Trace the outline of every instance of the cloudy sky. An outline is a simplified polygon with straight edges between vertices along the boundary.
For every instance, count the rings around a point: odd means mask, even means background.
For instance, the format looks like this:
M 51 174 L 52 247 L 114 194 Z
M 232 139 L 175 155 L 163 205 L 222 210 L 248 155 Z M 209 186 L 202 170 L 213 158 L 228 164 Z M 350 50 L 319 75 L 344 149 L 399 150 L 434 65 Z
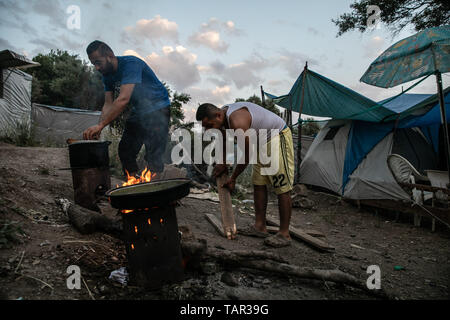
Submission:
M 226 1 L 212 0 L 131 0 L 127 1 L 63 0 L 28 0 L 14 1 L 0 0 L 0 50 L 10 49 L 31 58 L 40 53 L 47 53 L 52 49 L 62 49 L 78 55 L 87 62 L 85 48 L 91 41 L 98 39 L 108 43 L 117 55 L 135 55 L 146 61 L 161 80 L 167 82 L 173 90 L 190 94 L 192 99 L 184 111 L 188 120 L 193 120 L 198 103 L 209 102 L 219 105 L 232 102 L 237 98 L 247 98 L 254 94 L 260 96 L 260 85 L 268 92 L 277 95 L 287 94 L 307 61 L 309 68 L 374 100 L 380 100 L 401 92 L 401 86 L 390 89 L 380 89 L 358 81 L 373 60 L 393 43 L 416 32 L 407 29 L 393 37 L 384 26 L 363 34 L 353 31 L 336 38 L 337 28 L 330 20 L 348 11 L 353 0 L 320 0 L 316 1 L 290 0 L 230 0 Z M 436 93 L 435 79 L 431 77 L 411 92 L 424 93 Z M 78 7 L 80 12 L 79 27 L 73 18 Z M 448 75 L 444 75 L 444 87 L 450 83 Z

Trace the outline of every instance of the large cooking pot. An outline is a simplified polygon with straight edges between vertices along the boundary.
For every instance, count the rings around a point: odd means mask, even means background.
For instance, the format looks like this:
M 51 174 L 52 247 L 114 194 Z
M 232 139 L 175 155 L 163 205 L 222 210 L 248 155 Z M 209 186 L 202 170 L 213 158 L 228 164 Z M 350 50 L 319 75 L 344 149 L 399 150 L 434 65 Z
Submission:
M 138 209 L 151 208 L 155 206 L 163 205 L 172 202 L 188 195 L 190 191 L 190 179 L 171 179 L 145 183 L 116 188 L 106 192 L 106 196 L 108 197 L 112 207 L 119 209 Z
M 108 148 L 111 143 L 110 141 L 84 140 L 80 140 L 69 144 L 69 150 L 70 164 L 71 168 L 104 168 L 109 167 L 109 153 Z

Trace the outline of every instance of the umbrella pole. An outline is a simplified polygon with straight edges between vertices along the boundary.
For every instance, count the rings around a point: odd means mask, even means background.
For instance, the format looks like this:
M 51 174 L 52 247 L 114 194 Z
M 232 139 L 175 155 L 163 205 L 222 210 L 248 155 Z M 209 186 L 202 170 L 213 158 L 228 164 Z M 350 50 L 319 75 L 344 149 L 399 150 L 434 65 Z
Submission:
M 441 118 L 443 126 L 444 135 L 444 141 L 445 151 L 447 163 L 447 169 L 449 176 L 449 183 L 450 181 L 450 148 L 448 132 L 448 126 L 446 114 L 446 110 L 444 101 L 442 85 L 442 81 L 441 74 L 440 72 L 436 72 L 436 78 L 438 90 L 439 101 L 441 114 Z

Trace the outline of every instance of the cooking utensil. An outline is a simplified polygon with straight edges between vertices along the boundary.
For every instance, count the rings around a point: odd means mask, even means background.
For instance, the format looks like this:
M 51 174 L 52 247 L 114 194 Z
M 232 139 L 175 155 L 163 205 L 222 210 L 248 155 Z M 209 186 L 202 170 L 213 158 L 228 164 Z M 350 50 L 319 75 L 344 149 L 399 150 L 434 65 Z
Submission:
M 188 195 L 190 191 L 190 179 L 170 179 L 166 180 L 163 180 L 116 188 L 108 191 L 104 194 L 109 198 L 111 204 L 114 208 L 121 209 L 132 209 L 147 208 L 151 209 L 152 207 L 169 203 L 179 199 Z

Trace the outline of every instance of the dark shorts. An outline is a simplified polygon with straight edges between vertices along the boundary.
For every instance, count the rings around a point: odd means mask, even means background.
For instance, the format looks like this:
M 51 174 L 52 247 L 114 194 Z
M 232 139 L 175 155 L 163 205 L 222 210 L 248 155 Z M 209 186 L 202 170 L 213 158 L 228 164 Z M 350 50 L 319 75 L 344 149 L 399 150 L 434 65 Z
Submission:
M 138 120 L 127 121 L 125 127 L 118 149 L 119 156 L 124 171 L 126 170 L 130 173 L 137 173 L 139 170 L 136 160 L 139 152 L 143 145 L 145 145 L 145 159 L 148 164 L 148 169 L 152 172 L 161 172 L 164 170 L 163 155 L 167 145 L 170 115 L 170 108 L 168 107 L 150 113 L 142 117 Z

